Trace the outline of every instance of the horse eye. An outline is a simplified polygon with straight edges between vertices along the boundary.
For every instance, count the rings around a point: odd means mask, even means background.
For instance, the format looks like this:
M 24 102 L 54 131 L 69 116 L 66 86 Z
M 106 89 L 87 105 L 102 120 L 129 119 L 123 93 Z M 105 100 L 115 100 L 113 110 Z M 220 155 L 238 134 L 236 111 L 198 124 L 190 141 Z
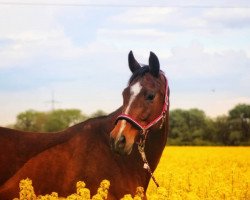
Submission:
M 155 95 L 151 93 L 146 96 L 146 100 L 151 101 L 155 98 Z

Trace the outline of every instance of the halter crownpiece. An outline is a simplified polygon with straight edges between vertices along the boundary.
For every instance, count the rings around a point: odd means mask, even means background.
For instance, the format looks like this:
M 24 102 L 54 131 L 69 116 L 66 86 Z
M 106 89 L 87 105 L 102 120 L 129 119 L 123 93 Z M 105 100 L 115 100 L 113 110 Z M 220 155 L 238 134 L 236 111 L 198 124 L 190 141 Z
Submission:
M 141 130 L 142 130 L 142 134 L 145 134 L 150 128 L 161 120 L 162 120 L 162 125 L 161 123 L 160 128 L 162 128 L 164 121 L 168 105 L 168 83 L 167 78 L 163 75 L 165 79 L 166 84 L 165 93 L 165 98 L 163 108 L 161 114 L 152 121 L 146 125 L 143 125 L 140 123 L 135 119 L 127 114 L 120 114 L 117 118 L 115 123 L 116 123 L 120 120 L 125 120 L 132 124 L 133 125 L 137 128 Z

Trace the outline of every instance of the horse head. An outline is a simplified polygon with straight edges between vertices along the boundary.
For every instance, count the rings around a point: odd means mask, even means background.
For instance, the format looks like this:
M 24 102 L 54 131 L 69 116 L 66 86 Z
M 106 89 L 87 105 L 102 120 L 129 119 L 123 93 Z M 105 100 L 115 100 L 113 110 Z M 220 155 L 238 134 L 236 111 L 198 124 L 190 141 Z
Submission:
M 132 73 L 132 75 L 129 81 L 128 86 L 124 89 L 123 93 L 123 99 L 122 114 L 118 116 L 115 126 L 110 135 L 111 139 L 111 146 L 114 151 L 120 154 L 130 154 L 133 148 L 133 145 L 141 139 L 140 137 L 145 137 L 145 135 L 149 130 L 156 129 L 160 129 L 161 124 L 164 120 L 165 113 L 168 108 L 168 89 L 167 80 L 164 74 L 160 69 L 160 64 L 158 59 L 156 55 L 152 52 L 150 52 L 149 61 L 149 65 L 142 65 L 137 62 L 133 55 L 132 51 L 129 52 L 128 59 L 129 67 Z

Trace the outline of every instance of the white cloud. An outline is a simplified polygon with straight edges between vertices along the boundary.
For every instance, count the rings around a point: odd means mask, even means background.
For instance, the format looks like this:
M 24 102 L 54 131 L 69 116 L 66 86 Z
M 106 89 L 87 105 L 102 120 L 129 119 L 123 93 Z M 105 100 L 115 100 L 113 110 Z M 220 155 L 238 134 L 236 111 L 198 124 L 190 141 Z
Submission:
M 32 7 L 32 9 L 24 7 L 2 6 L 4 7 L 0 7 L 0 25 L 1 29 L 0 34 L 0 69 L 2 68 L 28 66 L 32 65 L 36 66 L 39 59 L 66 60 L 71 60 L 75 62 L 84 58 L 87 60 L 96 60 L 99 55 L 99 60 L 107 54 L 111 54 L 115 55 L 120 53 L 120 51 L 114 43 L 108 42 L 107 38 L 111 38 L 114 32 L 110 32 L 104 29 L 97 31 L 97 38 L 93 41 L 89 41 L 84 45 L 75 44 L 72 40 L 71 35 L 65 33 L 64 26 L 65 26 L 64 22 L 57 19 L 65 13 L 68 15 L 72 14 L 72 10 L 64 10 L 63 8 L 57 9 L 53 7 Z M 147 35 L 153 34 L 155 30 L 146 30 Z M 98 37 L 104 33 L 105 39 Z M 129 34 L 130 35 L 137 31 L 130 33 L 129 31 L 123 35 Z M 156 36 L 160 34 L 155 31 Z M 126 49 L 126 54 L 129 49 Z
M 250 103 L 250 97 L 248 91 L 250 91 L 250 87 L 249 82 L 250 78 L 249 73 L 250 67 L 250 58 L 247 56 L 245 51 L 228 50 L 220 52 L 208 52 L 201 44 L 194 42 L 186 47 L 180 47 L 172 49 L 172 56 L 168 58 L 164 59 L 164 63 L 167 63 L 167 74 L 170 80 L 171 94 L 171 108 L 185 108 L 187 109 L 196 107 L 202 109 L 210 116 L 214 117 L 218 115 L 225 114 L 237 104 L 242 103 Z
M 166 18 L 166 17 L 171 16 L 171 14 L 175 13 L 177 9 L 173 8 L 160 8 L 154 7 L 152 8 L 132 8 L 125 11 L 124 13 L 116 15 L 117 16 L 111 16 L 113 17 L 109 18 L 115 22 L 129 24 L 147 24 L 164 23 Z
M 125 39 L 142 40 L 149 39 L 160 40 L 164 38 L 166 38 L 167 34 L 164 32 L 159 30 L 153 29 L 131 29 L 117 30 L 103 29 L 99 29 L 98 34 L 99 36 L 103 38 L 108 39 L 110 38 L 111 40 L 118 39 Z
M 56 24 L 54 19 L 52 13 L 47 10 L 47 8 L 43 14 L 40 9 L 29 9 L 20 7 L 6 6 L 0 6 L 0 24 L 1 28 L 0 35 L 0 39 L 3 41 L 9 41 L 6 45 L 0 49 L 0 57 L 1 61 L 0 67 L 4 67 L 14 65 L 23 61 L 28 60 L 37 52 L 39 52 L 39 45 L 41 49 L 41 44 L 47 41 L 52 35 L 56 35 L 58 25 Z
M 172 49 L 172 56 L 167 59 L 166 61 L 170 67 L 172 71 L 172 75 L 178 78 L 199 77 L 199 78 L 203 77 L 207 78 L 212 77 L 218 77 L 225 76 L 226 79 L 228 75 L 240 75 L 242 79 L 248 70 L 249 70 L 250 60 L 244 51 L 240 51 L 228 50 L 223 52 L 215 53 L 217 52 L 209 53 L 211 52 L 206 52 L 204 47 L 200 43 L 194 42 L 188 47 L 177 47 Z
M 229 8 L 225 7 L 219 8 L 198 8 L 190 9 L 170 7 L 158 7 L 154 8 L 133 8 L 127 9 L 122 13 L 111 17 L 111 20 L 115 23 L 127 25 L 134 27 L 132 28 L 142 29 L 149 26 L 153 26 L 158 28 L 158 29 L 176 33 L 185 31 L 186 32 L 190 32 L 196 34 L 210 35 L 215 33 L 220 34 L 227 30 L 234 31 L 239 31 L 234 28 L 250 28 L 250 13 L 248 8 Z
M 18 93 L 12 93 L 2 85 L 0 96 L 0 105 L 5 105 L 0 108 L 0 120 L 5 121 L 12 114 L 12 119 L 15 114 L 28 108 L 43 109 L 50 109 L 42 103 L 50 98 L 51 87 L 55 89 L 57 96 L 62 103 L 62 107 L 76 107 L 83 110 L 87 108 L 89 113 L 100 108 L 111 111 L 119 106 L 121 101 L 121 91 L 125 86 L 130 74 L 127 65 L 127 54 L 131 49 L 140 63 L 147 63 L 150 49 L 156 53 L 172 84 L 171 89 L 171 106 L 184 108 L 197 106 L 213 116 L 232 108 L 234 104 L 241 101 L 249 102 L 249 95 L 243 93 L 250 90 L 249 85 L 250 48 L 249 43 L 249 16 L 248 9 L 214 9 L 150 8 L 119 8 L 123 13 L 116 10 L 112 13 L 120 13 L 111 17 L 107 13 L 107 8 L 98 8 L 98 13 L 92 12 L 91 7 L 86 20 L 84 13 L 79 19 L 79 13 L 85 12 L 85 8 L 78 8 L 34 7 L 30 8 L 24 7 L 0 6 L 0 69 L 10 67 L 16 68 L 25 66 L 30 69 L 34 69 L 31 74 L 42 79 L 39 83 L 33 82 L 35 78 L 28 80 L 26 85 L 31 84 L 35 87 L 21 88 Z M 205 80 L 213 86 L 222 85 L 215 93 L 213 98 L 207 94 L 201 94 L 194 88 L 189 88 L 189 80 L 203 90 Z M 72 40 L 76 31 L 82 30 L 84 45 Z M 46 73 L 41 75 L 34 68 L 45 63 Z M 22 74 L 15 74 L 19 79 L 14 81 L 11 87 L 27 77 Z M 78 18 L 80 26 L 73 29 L 67 23 L 73 22 Z M 84 35 L 84 31 L 88 31 L 88 27 L 93 35 L 90 40 Z M 186 88 L 190 93 L 182 93 Z M 47 79 L 48 74 L 53 81 Z M 210 107 L 214 104 L 214 112 Z M 198 41 L 187 45 L 193 40 Z M 46 88 L 41 87 L 45 82 Z M 129 1 L 128 3 L 135 4 L 135 2 Z M 67 82 L 63 82 L 67 76 Z M 237 27 L 235 23 L 241 25 Z M 15 99 L 19 99 L 18 104 Z
M 42 31 L 25 31 L 19 33 L 18 37 L 12 37 L 12 41 L 4 47 L 0 49 L 0 60 L 1 58 L 0 68 L 11 67 L 9 66 L 17 65 L 21 66 L 22 64 L 26 64 L 31 62 L 39 57 L 47 56 L 49 58 L 64 58 L 62 59 L 75 58 L 80 57 L 83 53 L 83 49 L 79 47 L 73 46 L 71 39 L 66 36 L 62 30 L 46 30 Z
M 204 17 L 210 24 L 210 26 L 214 26 L 218 28 L 218 25 L 222 26 L 220 28 L 226 27 L 227 28 L 250 28 L 250 15 L 249 8 L 213 8 L 215 9 L 210 9 L 204 12 Z
M 36 30 L 36 31 L 51 30 L 57 29 L 61 26 L 56 22 L 55 13 L 56 15 L 56 10 L 52 8 L 48 7 L 43 8 L 33 7 L 32 9 L 29 7 L 25 7 L 5 6 L 1 6 L 0 9 L 0 19 L 1 29 L 0 36 L 2 37 L 6 37 L 11 39 L 15 39 L 21 33 L 25 31 Z

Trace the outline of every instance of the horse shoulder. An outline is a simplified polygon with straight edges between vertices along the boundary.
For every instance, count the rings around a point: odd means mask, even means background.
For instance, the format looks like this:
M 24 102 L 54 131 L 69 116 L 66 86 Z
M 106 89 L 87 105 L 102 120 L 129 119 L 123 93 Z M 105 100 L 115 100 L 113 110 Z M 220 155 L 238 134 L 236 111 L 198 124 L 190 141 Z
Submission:
M 75 185 L 77 181 L 83 180 L 88 182 L 88 178 L 92 179 L 95 174 L 92 170 L 97 166 L 100 168 L 100 162 L 101 160 L 96 154 L 97 158 L 93 157 L 93 153 L 97 147 L 103 146 L 101 141 L 101 137 L 96 137 L 99 133 L 96 131 L 90 130 L 87 125 L 84 132 L 80 132 L 70 139 L 62 143 L 45 150 L 28 160 L 15 175 L 10 178 L 0 189 L 0 199 L 7 196 L 3 195 L 10 195 L 7 200 L 18 196 L 18 185 L 21 180 L 29 177 L 33 181 L 33 185 L 37 193 L 40 194 L 50 193 L 54 191 L 58 192 L 60 196 L 65 196 L 75 192 Z M 93 166 L 92 159 L 99 164 Z M 98 186 L 99 182 L 95 184 Z M 101 147 L 102 150 L 106 149 Z
M 38 133 L 26 132 L 5 128 L 0 127 L 0 175 L 1 173 L 0 180 L 0 186 L 19 169 L 26 162 L 31 158 L 41 152 L 53 146 L 61 143 L 67 140 L 73 136 L 73 132 L 67 130 L 57 133 Z

